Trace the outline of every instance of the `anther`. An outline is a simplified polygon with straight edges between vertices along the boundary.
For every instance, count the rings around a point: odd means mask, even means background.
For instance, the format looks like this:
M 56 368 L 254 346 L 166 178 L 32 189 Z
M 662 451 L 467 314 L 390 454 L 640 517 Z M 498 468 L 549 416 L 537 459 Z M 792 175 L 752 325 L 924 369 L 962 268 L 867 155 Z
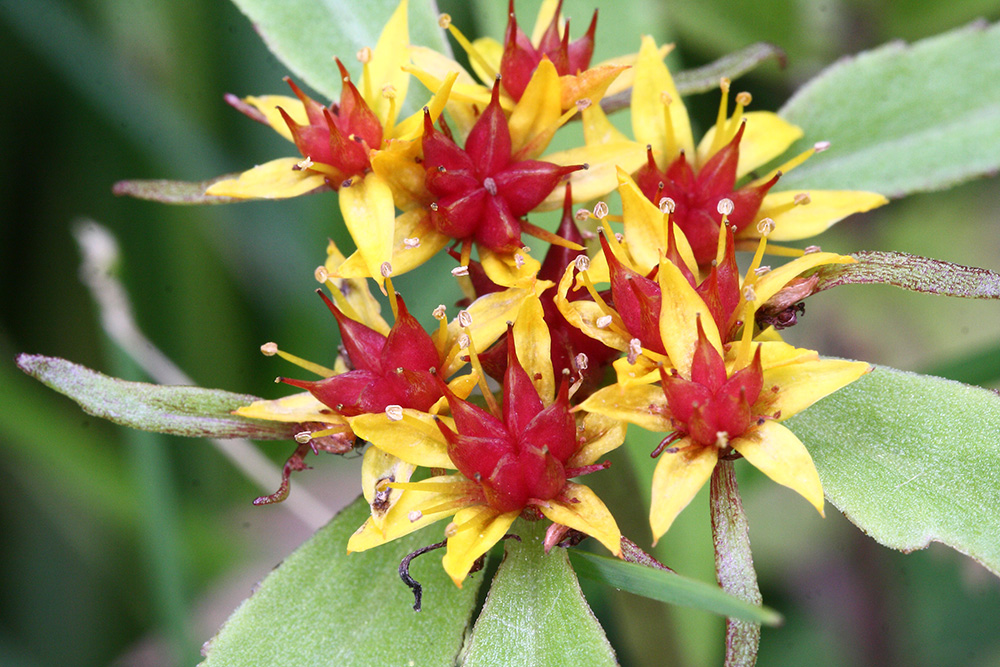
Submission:
M 309 442 L 312 438 L 311 432 L 307 431 L 303 431 L 296 433 L 293 437 L 296 441 L 301 444 L 305 444 Z
M 370 62 L 372 57 L 372 48 L 365 46 L 358 51 L 356 55 L 357 60 L 363 64 L 366 64 Z
M 458 319 L 459 325 L 463 328 L 471 326 L 473 322 L 472 314 L 467 310 L 460 310 L 458 314 Z
M 794 203 L 797 205 L 806 205 L 812 202 L 809 193 L 797 193 L 793 198 Z
M 756 228 L 759 234 L 766 237 L 775 230 L 775 223 L 773 219 L 766 217 L 757 222 Z
M 574 219 L 578 222 L 583 222 L 591 217 L 591 211 L 585 208 L 581 208 L 576 211 L 574 215 Z
M 469 348 L 471 341 L 470 337 L 466 334 L 462 333 L 459 337 L 457 342 L 460 349 L 464 350 Z
M 822 152 L 830 148 L 832 142 L 826 141 L 821 141 L 814 144 L 813 149 L 816 153 Z
M 811 254 L 821 252 L 821 247 L 817 245 L 810 245 L 803 250 L 804 254 Z
M 467 266 L 459 266 L 451 269 L 451 274 L 456 277 L 467 276 L 469 275 L 469 270 Z
M 423 513 L 418 510 L 414 510 L 408 513 L 408 518 L 411 523 L 413 523 L 419 520 L 423 517 Z
M 716 445 L 720 450 L 725 448 L 729 446 L 729 436 L 728 432 L 724 431 L 718 431 L 716 434 Z
M 625 239 L 624 234 L 616 232 L 614 235 L 616 239 L 619 243 L 623 243 Z
M 748 92 L 744 91 L 736 94 L 736 103 L 744 107 L 749 105 L 752 100 L 752 95 Z
M 756 301 L 756 294 L 753 285 L 746 285 L 743 289 L 743 297 L 748 303 Z
M 444 304 L 440 304 L 433 310 L 432 314 L 435 319 L 440 320 L 445 319 L 446 315 L 446 307 Z
M 720 214 L 724 216 L 732 215 L 734 208 L 734 204 L 732 200 L 727 198 L 723 198 L 718 201 L 717 209 Z
M 305 170 L 311 168 L 314 164 L 310 157 L 307 156 L 302 160 L 295 165 L 295 170 Z
M 766 265 L 761 266 L 754 270 L 754 274 L 758 276 L 762 276 L 771 271 L 771 267 Z
M 613 317 L 610 315 L 606 315 L 598 318 L 595 323 L 598 328 L 603 329 L 607 328 L 613 321 Z
M 386 278 L 392 276 L 392 268 L 391 263 L 387 261 L 382 263 L 380 267 L 380 272 L 382 276 Z
M 589 359 L 586 354 L 582 353 L 578 353 L 574 358 L 577 368 L 581 371 L 587 370 L 589 363 Z
M 588 108 L 592 105 L 592 101 L 588 98 L 581 98 L 575 102 L 575 105 L 578 110 L 582 112 L 584 110 Z
M 594 217 L 600 220 L 608 216 L 609 210 L 607 205 L 604 201 L 600 201 L 595 204 L 593 211 Z
M 265 356 L 275 356 L 278 352 L 278 347 L 276 343 L 272 342 L 269 342 L 261 345 L 260 350 Z
M 381 89 L 381 94 L 383 98 L 388 99 L 395 99 L 396 95 L 396 89 L 392 84 L 388 83 L 383 85 Z
M 448 13 L 442 13 L 438 19 L 438 26 L 443 29 L 447 29 L 451 26 L 452 18 Z
M 585 255 L 578 255 L 574 260 L 575 267 L 577 271 L 583 272 L 588 270 L 590 266 L 590 259 Z
M 459 528 L 457 524 L 453 521 L 449 522 L 444 531 L 446 537 L 449 538 L 455 537 L 459 533 Z
M 642 353 L 642 348 L 641 343 L 638 338 L 632 338 L 629 342 L 629 349 L 627 358 L 629 363 L 633 365 L 637 362 L 638 358 Z
M 514 258 L 515 264 L 518 269 L 522 268 L 525 264 L 525 260 L 523 255 L 519 253 L 515 253 Z
M 326 268 L 326 267 L 321 265 L 316 268 L 314 272 L 314 276 L 318 283 L 325 283 L 329 278 L 329 273 Z
M 397 422 L 402 420 L 404 415 L 403 408 L 399 405 L 394 404 L 386 406 L 385 411 L 386 416 L 390 421 Z
M 403 244 L 406 249 L 414 249 L 419 247 L 421 242 L 420 238 L 416 237 L 412 237 L 410 238 L 404 238 Z
M 438 211 L 439 207 L 437 203 L 436 202 L 432 202 L 429 206 L 430 210 L 435 212 Z
M 725 76 L 720 79 L 720 87 L 722 91 L 728 93 L 730 89 L 731 84 L 731 80 Z
M 486 177 L 483 182 L 483 186 L 491 196 L 496 196 L 498 191 L 495 181 L 492 177 Z
M 676 202 L 672 198 L 668 197 L 664 197 L 659 200 L 658 206 L 661 213 L 666 214 L 671 214 L 675 212 L 676 208 Z
M 660 96 L 660 100 L 663 105 L 668 106 L 672 103 L 673 99 L 669 93 L 665 91 L 661 91 Z

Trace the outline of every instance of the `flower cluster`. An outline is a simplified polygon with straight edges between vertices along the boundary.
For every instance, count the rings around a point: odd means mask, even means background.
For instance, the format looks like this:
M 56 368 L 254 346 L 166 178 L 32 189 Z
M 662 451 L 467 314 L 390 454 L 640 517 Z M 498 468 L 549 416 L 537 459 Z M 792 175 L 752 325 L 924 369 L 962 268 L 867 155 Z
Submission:
M 545 2 L 531 39 L 519 28 L 512 3 L 503 43 L 466 39 L 445 16 L 441 21 L 470 56 L 473 74 L 443 54 L 408 44 L 404 0 L 373 49 L 362 50 L 362 81 L 358 87 L 338 60 L 344 84 L 339 102 L 326 107 L 289 82 L 295 97 L 251 97 L 232 104 L 291 140 L 300 155 L 274 160 L 211 186 L 206 194 L 240 198 L 281 198 L 334 189 L 357 251 L 346 257 L 332 244 L 316 278 L 330 290 L 321 294 L 341 330 L 341 354 L 330 369 L 266 348 L 320 375 L 320 380 L 279 379 L 307 392 L 242 408 L 244 416 L 308 424 L 284 481 L 308 448 L 323 449 L 326 442 L 366 441 L 361 485 L 372 514 L 346 547 L 353 551 L 369 549 L 447 517 L 445 568 L 457 585 L 518 518 L 550 521 L 549 547 L 572 530 L 594 537 L 616 556 L 621 553 L 621 533 L 606 505 L 575 477 L 608 469 L 605 454 L 623 445 L 628 424 L 661 434 L 649 520 L 655 539 L 662 535 L 724 457 L 742 457 L 823 512 L 823 489 L 806 447 L 781 422 L 869 371 L 865 363 L 826 359 L 783 342 L 777 330 L 794 324 L 822 266 L 854 260 L 814 248 L 781 250 L 795 258 L 773 269 L 761 263 L 770 242 L 804 239 L 845 217 L 886 203 L 880 195 L 864 192 L 781 190 L 781 175 L 826 147 L 823 143 L 765 172 L 803 133 L 773 113 L 745 111 L 751 95 L 739 92 L 729 112 L 730 81 L 722 80 L 718 121 L 696 145 L 684 105 L 663 59 L 667 51 L 645 37 L 635 54 L 591 66 L 598 15 L 575 41 L 557 2 Z M 395 291 L 393 280 L 445 250 L 459 262 L 452 275 L 465 292 L 464 307 L 449 321 L 445 305 L 433 311 L 437 326 L 428 334 Z M 631 139 L 612 125 L 601 105 L 602 97 L 631 89 Z M 551 138 L 573 119 L 584 129 L 581 146 L 548 153 Z M 550 232 L 532 221 L 537 212 L 560 208 L 564 211 L 559 228 Z M 417 82 L 425 88 L 422 110 L 396 122 Z M 388 297 L 394 321 L 383 319 L 373 283 Z M 749 270 L 740 276 L 735 252 L 755 249 Z M 544 258 L 524 246 L 528 236 L 550 245 Z M 605 198 L 620 200 L 620 213 L 612 214 Z

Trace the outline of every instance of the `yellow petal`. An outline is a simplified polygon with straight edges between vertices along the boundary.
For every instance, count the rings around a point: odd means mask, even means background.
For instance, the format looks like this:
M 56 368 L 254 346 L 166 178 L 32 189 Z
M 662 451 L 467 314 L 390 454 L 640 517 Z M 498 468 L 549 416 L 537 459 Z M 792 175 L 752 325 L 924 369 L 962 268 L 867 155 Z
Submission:
M 697 323 L 699 318 L 706 337 L 716 350 L 722 353 L 722 342 L 715 322 L 707 305 L 692 287 L 676 265 L 664 258 L 660 263 L 659 278 L 662 300 L 659 323 L 662 342 L 671 362 L 684 377 L 690 377 L 691 363 L 698 340 Z
M 370 442 L 378 448 L 407 462 L 426 467 L 452 469 L 456 468 L 448 456 L 446 442 L 434 420 L 434 416 L 411 409 L 403 409 L 403 420 L 393 422 L 385 413 L 368 413 L 346 418 L 357 436 Z M 445 420 L 451 428 L 452 426 L 445 417 L 437 417 Z
M 451 475 L 430 478 L 416 484 L 433 485 L 434 491 L 426 492 L 414 489 L 408 489 L 403 492 L 399 499 L 386 515 L 381 528 L 377 527 L 371 517 L 350 537 L 347 547 L 348 553 L 362 551 L 381 545 L 415 531 L 456 512 L 465 504 L 473 502 L 469 480 L 460 475 Z M 446 485 L 450 485 L 455 489 L 442 492 Z
M 388 486 L 388 482 L 407 482 L 416 468 L 413 464 L 408 463 L 375 447 L 367 447 L 363 458 L 361 475 L 363 493 L 371 508 L 371 515 L 374 525 L 383 531 L 385 519 L 392 507 L 396 505 L 404 491 Z
M 474 72 L 480 81 L 492 83 L 495 77 L 500 70 L 500 66 L 504 48 L 502 44 L 494 39 L 489 37 L 482 37 L 472 41 L 473 48 L 476 50 L 490 68 L 490 70 L 485 69 L 477 58 L 469 58 L 470 64 Z
M 521 512 L 515 511 L 500 514 L 488 506 L 475 506 L 460 510 L 455 516 L 454 521 L 458 528 L 457 533 L 447 539 L 447 552 L 442 561 L 445 570 L 453 580 L 457 586 L 461 587 L 462 583 L 475 561 L 501 539 Z
M 556 523 L 575 529 L 595 538 L 617 557 L 621 554 L 621 533 L 611 513 L 600 499 L 589 487 L 568 481 L 562 492 L 556 497 L 536 506 L 547 518 Z
M 469 328 L 469 334 L 478 352 L 484 350 L 506 332 L 506 322 L 514 321 L 523 301 L 536 293 L 532 289 L 510 288 L 504 291 L 487 294 L 477 299 L 466 309 L 471 317 L 472 323 Z M 442 376 L 448 377 L 464 365 L 463 356 L 467 356 L 467 351 L 461 348 L 460 338 L 464 331 L 455 317 L 448 325 L 445 360 L 442 366 Z
M 391 264 L 394 276 L 399 276 L 421 266 L 448 244 L 452 240 L 434 230 L 424 209 L 415 209 L 402 214 L 396 218 L 393 240 Z M 334 270 L 330 274 L 342 278 L 364 278 L 369 276 L 368 266 L 359 252 L 355 252 Z M 419 243 L 415 247 L 408 244 L 407 239 L 418 239 Z
M 233 413 L 244 417 L 290 423 L 317 422 L 334 424 L 346 423 L 343 418 L 328 407 L 316 399 L 312 394 L 305 392 L 273 400 L 266 400 L 256 401 L 247 406 L 240 407 Z
M 612 96 L 630 89 L 634 86 L 635 76 L 635 67 L 638 57 L 638 53 L 633 53 L 614 57 L 598 63 L 598 66 L 607 65 L 625 65 L 629 68 L 625 70 L 611 83 L 606 92 L 606 96 Z M 661 61 L 674 49 L 674 44 L 664 44 L 659 47 L 660 57 Z
M 290 129 L 278 110 L 280 106 L 298 125 L 309 125 L 309 120 L 305 108 L 301 101 L 295 97 L 280 95 L 265 95 L 263 96 L 249 96 L 244 100 L 263 114 L 268 124 L 277 132 L 288 141 L 293 142 L 293 138 Z
M 371 59 L 364 70 L 361 90 L 366 102 L 384 127 L 391 127 L 395 122 L 396 116 L 406 97 L 409 78 L 409 74 L 401 68 L 409 62 L 408 9 L 408 0 L 402 0 L 383 28 L 377 43 L 371 54 Z M 383 95 L 383 86 L 391 86 L 394 91 L 394 101 Z
M 607 453 L 623 444 L 628 426 L 625 422 L 594 412 L 587 412 L 578 424 L 584 429 L 577 438 L 584 442 L 568 461 L 567 467 L 581 467 L 594 464 Z
M 824 499 L 822 486 L 811 456 L 801 441 L 789 429 L 773 421 L 767 421 L 730 443 L 750 463 L 776 482 L 797 492 L 814 506 L 823 515 Z
M 565 166 L 585 164 L 589 165 L 588 169 L 579 170 L 570 174 L 569 179 L 557 186 L 535 210 L 540 211 L 561 209 L 564 199 L 566 181 L 572 185 L 574 202 L 582 202 L 603 198 L 617 187 L 617 168 L 636 172 L 645 162 L 645 149 L 637 143 L 625 140 L 608 143 L 594 144 L 550 154 L 545 156 L 546 161 Z
M 661 453 L 653 476 L 650 521 L 655 543 L 669 528 L 678 514 L 688 505 L 702 487 L 710 478 L 718 459 L 718 449 L 714 447 L 704 447 L 692 444 L 689 438 L 683 438 L 675 444 L 679 451 Z
M 339 203 L 345 223 L 372 278 L 381 284 L 382 280 L 381 267 L 384 262 L 391 262 L 394 236 L 395 214 L 392 192 L 387 182 L 377 174 L 371 173 L 363 178 L 355 176 L 349 187 L 342 187 L 339 191 Z
M 775 223 L 775 227 L 768 237 L 771 241 L 785 241 L 801 239 L 817 235 L 847 216 L 873 209 L 888 203 L 887 199 L 880 194 L 860 191 L 809 191 L 797 190 L 793 191 L 771 193 L 766 196 L 756 218 L 771 217 Z M 788 210 L 783 210 L 793 201 L 795 197 L 803 192 L 807 192 L 810 200 L 809 204 L 795 206 Z M 747 227 L 745 236 L 756 236 L 755 225 Z
M 571 325 L 590 337 L 600 341 L 610 347 L 623 351 L 628 350 L 630 337 L 615 327 L 599 327 L 596 322 L 606 315 L 599 305 L 592 301 L 584 299 L 573 301 L 567 301 L 566 296 L 573 280 L 573 265 L 567 267 L 559 284 L 555 301 L 557 307 L 562 315 Z
M 635 81 L 633 88 L 631 114 L 633 134 L 639 145 L 651 145 L 664 161 L 663 167 L 674 159 L 681 149 L 693 155 L 694 143 L 687 111 L 659 50 L 651 37 L 644 36 L 634 71 Z M 664 117 L 664 106 L 662 96 L 665 92 L 670 98 L 669 112 L 673 129 L 673 142 L 667 132 Z
M 613 82 L 627 67 L 619 65 L 602 65 L 591 67 L 576 75 L 565 75 L 560 78 L 560 105 L 562 110 L 568 110 L 581 100 L 585 100 L 592 105 L 597 105 Z
M 661 253 L 665 253 L 668 247 L 667 238 L 667 221 L 657 205 L 648 200 L 625 169 L 619 168 L 617 175 L 619 193 L 622 199 L 625 237 L 637 271 L 646 274 L 658 265 Z M 675 225 L 674 234 L 678 252 L 690 270 L 697 276 L 697 264 L 689 244 L 682 230 Z
M 807 408 L 818 400 L 853 382 L 872 369 L 867 363 L 835 359 L 822 359 L 794 364 L 789 364 L 766 370 L 764 374 L 764 392 L 768 392 L 770 387 L 777 386 L 780 390 L 770 398 L 770 410 L 780 412 L 779 419 L 784 420 Z
M 737 166 L 737 179 L 766 164 L 783 153 L 797 140 L 803 135 L 802 130 L 786 121 L 773 112 L 744 112 L 743 117 L 747 122 L 739 147 L 739 158 Z M 704 165 L 711 156 L 708 154 L 716 133 L 716 126 L 713 125 L 698 144 L 698 165 Z
M 561 92 L 559 76 L 552 62 L 543 57 L 509 118 L 509 123 L 512 145 L 511 154 L 521 160 L 535 158 L 544 151 L 558 127 L 556 123 L 561 114 Z
M 437 89 L 429 102 L 425 105 L 432 121 L 436 122 L 446 107 L 452 87 L 459 76 L 458 72 L 451 72 L 445 78 Z M 393 131 L 393 138 L 403 141 L 414 141 L 422 136 L 424 127 L 424 116 L 423 107 L 397 125 Z M 411 159 L 423 175 L 423 169 L 419 167 L 419 163 Z
M 428 192 L 425 183 L 426 172 L 416 158 L 422 153 L 422 147 L 419 141 L 392 140 L 385 150 L 371 152 L 372 170 L 387 183 L 392 193 L 394 204 L 404 210 L 422 205 L 428 198 Z
M 206 195 L 234 197 L 244 199 L 283 199 L 307 194 L 326 185 L 325 177 L 321 174 L 305 169 L 294 169 L 301 162 L 300 158 L 289 157 L 273 160 L 244 172 L 236 178 L 216 182 L 205 191 Z
M 666 433 L 674 430 L 668 415 L 667 399 L 660 385 L 637 384 L 626 387 L 619 384 L 613 384 L 599 390 L 587 398 L 579 407 L 583 410 L 603 415 L 610 418 L 629 422 L 649 431 Z
M 507 287 L 520 287 L 532 282 L 540 267 L 540 262 L 522 251 L 517 251 L 510 254 L 495 252 L 487 248 L 479 247 L 480 262 L 484 271 L 491 280 L 499 285 Z M 518 256 L 520 260 L 520 267 L 518 263 Z
M 548 326 L 545 321 L 541 301 L 536 298 L 527 298 L 523 302 L 514 321 L 513 332 L 518 359 L 531 380 L 542 401 L 547 406 L 555 401 L 555 382 L 552 362 L 551 339 Z
M 823 265 L 832 264 L 855 263 L 855 259 L 849 256 L 826 252 L 816 252 L 807 254 L 766 273 L 758 279 L 754 286 L 757 302 L 763 304 L 789 283 L 794 278 L 811 269 Z
M 630 142 L 628 138 L 613 125 L 599 104 L 594 103 L 583 110 L 582 115 L 584 138 L 587 145 L 597 145 L 621 142 Z M 645 148 L 636 142 L 631 143 L 635 143 L 642 154 L 642 158 L 645 159 Z M 624 168 L 631 173 L 638 169 L 641 163 L 634 168 Z
M 660 381 L 659 365 L 642 354 L 634 364 L 630 363 L 627 357 L 622 357 L 612 362 L 616 373 L 617 382 L 625 387 L 629 387 L 633 384 L 645 384 L 654 383 Z
M 381 315 L 381 305 L 372 295 L 369 287 L 369 283 L 365 277 L 341 277 L 338 272 L 346 261 L 336 244 L 330 239 L 327 249 L 327 259 L 324 266 L 335 289 L 339 290 L 354 312 L 351 317 L 387 337 L 391 327 Z M 362 272 L 360 276 L 367 276 L 366 272 Z M 357 263 L 361 264 L 360 257 Z

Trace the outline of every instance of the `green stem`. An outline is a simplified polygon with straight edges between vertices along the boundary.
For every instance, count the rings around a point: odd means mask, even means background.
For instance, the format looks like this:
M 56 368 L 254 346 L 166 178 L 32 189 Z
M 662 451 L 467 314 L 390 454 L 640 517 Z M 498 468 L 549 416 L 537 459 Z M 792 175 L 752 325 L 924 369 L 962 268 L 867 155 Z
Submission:
M 710 503 L 717 578 L 724 591 L 759 606 L 762 601 L 753 564 L 747 522 L 739 493 L 732 460 L 720 460 L 712 473 L 710 489 Z M 727 618 L 725 667 L 753 666 L 756 662 L 760 638 L 760 624 Z

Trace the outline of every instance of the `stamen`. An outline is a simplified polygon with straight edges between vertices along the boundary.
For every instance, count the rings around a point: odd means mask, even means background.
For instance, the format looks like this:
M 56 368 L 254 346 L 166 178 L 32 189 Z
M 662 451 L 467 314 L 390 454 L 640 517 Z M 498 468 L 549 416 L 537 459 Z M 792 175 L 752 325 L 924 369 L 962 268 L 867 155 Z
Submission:
M 618 313 L 609 306 L 599 294 L 591 281 L 587 272 L 579 274 L 583 281 L 585 287 L 592 298 L 606 315 L 598 318 L 595 323 L 597 327 L 603 329 L 613 324 L 615 329 L 619 332 L 627 334 L 627 330 Z M 611 319 L 606 321 L 605 317 L 610 317 Z M 602 325 L 604 321 L 608 322 Z
M 632 338 L 629 342 L 629 348 L 627 358 L 629 364 L 634 365 L 642 354 L 643 350 L 641 343 L 638 338 Z
M 388 419 L 393 422 L 397 422 L 402 420 L 404 416 L 403 408 L 399 405 L 394 404 L 386 406 L 385 413 Z
M 410 238 L 404 238 L 403 242 L 404 248 L 409 249 L 414 249 L 420 247 L 421 241 L 420 237 L 412 237 Z
M 731 83 L 730 79 L 724 77 L 720 79 L 721 96 L 719 108 L 715 125 L 715 133 L 708 155 L 713 155 L 732 138 L 726 136 L 726 122 L 728 106 L 728 96 Z
M 285 360 L 293 364 L 322 377 L 331 377 L 337 374 L 333 370 L 312 362 L 310 362 L 299 357 L 285 352 L 279 349 L 276 343 L 270 342 L 261 346 L 261 352 L 266 356 L 272 356 L 276 355 Z
M 579 208 L 574 214 L 574 218 L 576 222 L 581 223 L 589 219 L 593 215 L 589 210 L 584 208 Z
M 388 295 L 391 309 L 393 314 L 394 320 L 398 318 L 398 297 L 393 285 L 391 278 L 392 270 L 392 265 L 388 262 L 383 262 L 380 268 L 380 272 L 384 280 L 384 285 L 383 292 Z
M 571 250 L 580 251 L 584 250 L 584 247 L 537 226 L 524 219 L 520 221 L 521 230 L 525 233 L 549 244 L 567 248 Z
M 578 255 L 574 260 L 574 264 L 577 271 L 581 272 L 585 272 L 589 269 L 591 261 L 586 255 Z
M 464 267 L 468 267 L 471 257 L 472 243 L 471 239 L 466 239 L 463 243 L 462 247 L 460 264 Z
M 408 519 L 411 523 L 415 523 L 415 522 L 420 520 L 423 516 L 423 512 L 419 510 L 414 510 L 408 513 Z
M 445 13 L 439 17 L 438 23 L 441 28 L 447 29 L 452 36 L 459 44 L 467 54 L 471 60 L 475 61 L 490 79 L 496 79 L 498 74 L 485 58 L 461 32 L 452 23 L 451 16 Z
M 756 228 L 759 234 L 763 237 L 769 236 L 774 230 L 776 225 L 773 219 L 769 217 L 766 217 L 757 222 Z
M 461 265 L 454 268 L 450 271 L 453 276 L 457 277 L 468 276 L 469 274 L 469 269 L 467 265 Z
M 302 160 L 295 165 L 294 170 L 306 170 L 312 167 L 314 164 L 313 160 L 307 156 Z
M 593 211 L 593 216 L 599 220 L 603 221 L 607 217 L 609 213 L 609 209 L 606 203 L 602 201 L 598 201 L 595 205 Z
M 469 338 L 468 351 L 470 362 L 477 374 L 477 383 L 491 413 L 499 419 L 503 419 L 502 414 L 494 396 L 487 383 L 486 375 L 483 369 L 468 327 L 471 325 L 471 315 L 466 311 L 460 311 L 458 319 L 460 326 L 463 326 L 465 333 Z M 463 319 L 462 313 L 466 313 L 466 319 L 470 324 L 462 325 Z
M 676 202 L 672 198 L 668 197 L 664 197 L 659 200 L 658 206 L 660 211 L 665 215 L 669 215 L 675 212 L 676 208 Z
M 821 252 L 821 247 L 817 245 L 810 245 L 803 250 L 803 254 L 811 254 Z
M 748 186 L 758 185 L 771 179 L 777 173 L 786 173 L 799 166 L 815 154 L 822 152 L 828 149 L 831 145 L 829 141 L 822 141 L 816 143 L 810 148 L 787 161 L 771 171 L 767 175 L 752 182 Z
M 739 125 L 742 121 L 744 108 L 750 104 L 752 97 L 750 93 L 744 91 L 737 94 L 735 98 L 736 102 L 736 106 L 733 114 L 728 123 L 726 132 L 729 137 L 734 136 Z
M 664 159 L 668 165 L 679 151 L 675 130 L 670 111 L 670 106 L 673 102 L 672 96 L 665 91 L 661 91 L 660 96 L 661 103 L 663 104 L 664 134 L 665 145 L 663 146 L 664 152 Z
M 314 274 L 315 279 L 320 283 L 325 283 L 330 279 L 329 273 L 325 266 L 321 265 L 315 269 Z

